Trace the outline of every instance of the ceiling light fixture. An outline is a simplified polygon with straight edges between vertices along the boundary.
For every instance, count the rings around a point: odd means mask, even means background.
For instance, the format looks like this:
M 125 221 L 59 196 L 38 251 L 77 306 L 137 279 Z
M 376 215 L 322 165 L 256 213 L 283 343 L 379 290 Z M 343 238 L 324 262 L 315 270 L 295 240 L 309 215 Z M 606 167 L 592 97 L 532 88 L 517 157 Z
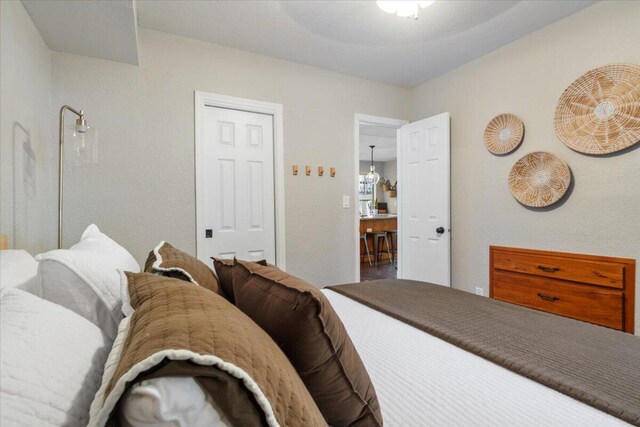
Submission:
M 391 0 L 378 0 L 377 3 L 378 7 L 386 13 L 395 14 L 400 17 L 402 17 L 418 19 L 418 12 L 434 3 L 435 0 L 425 1 L 413 1 Z

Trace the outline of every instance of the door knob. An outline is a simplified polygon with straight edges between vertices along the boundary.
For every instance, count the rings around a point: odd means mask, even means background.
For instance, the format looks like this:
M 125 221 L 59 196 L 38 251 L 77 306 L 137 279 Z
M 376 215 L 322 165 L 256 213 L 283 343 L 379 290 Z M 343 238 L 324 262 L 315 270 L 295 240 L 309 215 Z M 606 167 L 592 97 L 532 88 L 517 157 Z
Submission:
M 436 233 L 441 234 L 442 234 L 446 231 L 445 230 L 443 227 L 438 227 L 436 230 Z

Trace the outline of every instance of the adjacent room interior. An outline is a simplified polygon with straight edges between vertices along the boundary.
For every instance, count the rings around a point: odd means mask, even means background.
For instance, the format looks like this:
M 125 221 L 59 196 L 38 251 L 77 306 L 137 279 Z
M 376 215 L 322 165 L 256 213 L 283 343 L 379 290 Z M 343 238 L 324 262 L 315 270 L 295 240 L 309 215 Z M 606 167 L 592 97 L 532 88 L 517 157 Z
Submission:
M 637 276 L 640 242 L 640 0 L 389 1 L 0 0 L 0 426 L 259 427 L 640 426 L 640 295 Z
M 397 263 L 399 255 L 397 248 L 397 215 L 398 211 L 397 194 L 398 183 L 397 172 L 397 136 L 398 126 L 361 122 L 359 126 L 358 151 L 359 166 L 358 170 L 359 206 L 358 213 L 359 225 L 358 229 L 360 266 L 360 281 L 364 281 L 397 277 Z

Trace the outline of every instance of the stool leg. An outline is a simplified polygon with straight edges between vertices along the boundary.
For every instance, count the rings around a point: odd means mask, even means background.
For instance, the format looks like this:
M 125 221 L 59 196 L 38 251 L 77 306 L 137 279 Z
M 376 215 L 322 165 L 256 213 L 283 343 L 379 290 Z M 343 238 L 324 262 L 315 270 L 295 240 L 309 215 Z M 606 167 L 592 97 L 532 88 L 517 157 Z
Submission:
M 364 243 L 368 261 L 369 266 L 372 266 L 371 258 L 369 249 L 368 240 L 368 239 L 365 235 L 364 239 Z
M 394 262 L 397 266 L 397 235 L 395 234 L 393 234 L 391 238 L 392 245 L 392 249 Z
M 389 263 L 393 263 L 392 259 L 392 255 L 391 250 L 389 245 L 389 241 L 387 235 L 388 234 L 385 234 L 384 239 L 385 241 L 387 254 L 389 258 Z

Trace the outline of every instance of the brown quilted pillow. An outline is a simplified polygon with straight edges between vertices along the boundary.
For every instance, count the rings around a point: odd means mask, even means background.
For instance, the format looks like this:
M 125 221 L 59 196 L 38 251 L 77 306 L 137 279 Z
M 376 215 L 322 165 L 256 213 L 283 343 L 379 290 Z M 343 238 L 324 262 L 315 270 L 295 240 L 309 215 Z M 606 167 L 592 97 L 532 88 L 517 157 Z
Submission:
M 127 292 L 133 313 L 122 322 L 109 359 L 103 381 L 92 406 L 91 425 L 103 425 L 106 420 L 117 420 L 118 402 L 132 384 L 145 380 L 165 376 L 192 376 L 234 426 L 257 426 L 326 427 L 326 423 L 311 396 L 288 359 L 266 333 L 248 317 L 224 298 L 181 280 L 145 273 L 127 273 L 123 276 L 123 287 Z
M 145 264 L 145 272 L 154 273 L 159 273 L 162 275 L 188 281 L 219 294 L 223 292 L 219 284 L 218 278 L 215 272 L 204 263 L 196 258 L 175 248 L 167 242 L 162 241 L 159 245 L 150 252 Z
M 211 257 L 213 261 L 215 270 L 218 277 L 220 286 L 223 290 L 224 294 L 230 302 L 235 303 L 235 300 L 233 292 L 233 270 L 235 259 L 223 259 Z M 266 260 L 261 260 L 256 263 L 264 266 L 268 265 Z M 251 263 L 248 261 L 242 261 L 245 263 Z
M 368 374 L 356 350 L 343 325 L 327 299 L 317 288 L 272 266 L 249 265 L 240 261 L 233 267 L 235 304 L 266 331 L 282 349 L 297 370 L 328 423 L 337 426 L 382 426 L 382 418 L 376 394 Z

